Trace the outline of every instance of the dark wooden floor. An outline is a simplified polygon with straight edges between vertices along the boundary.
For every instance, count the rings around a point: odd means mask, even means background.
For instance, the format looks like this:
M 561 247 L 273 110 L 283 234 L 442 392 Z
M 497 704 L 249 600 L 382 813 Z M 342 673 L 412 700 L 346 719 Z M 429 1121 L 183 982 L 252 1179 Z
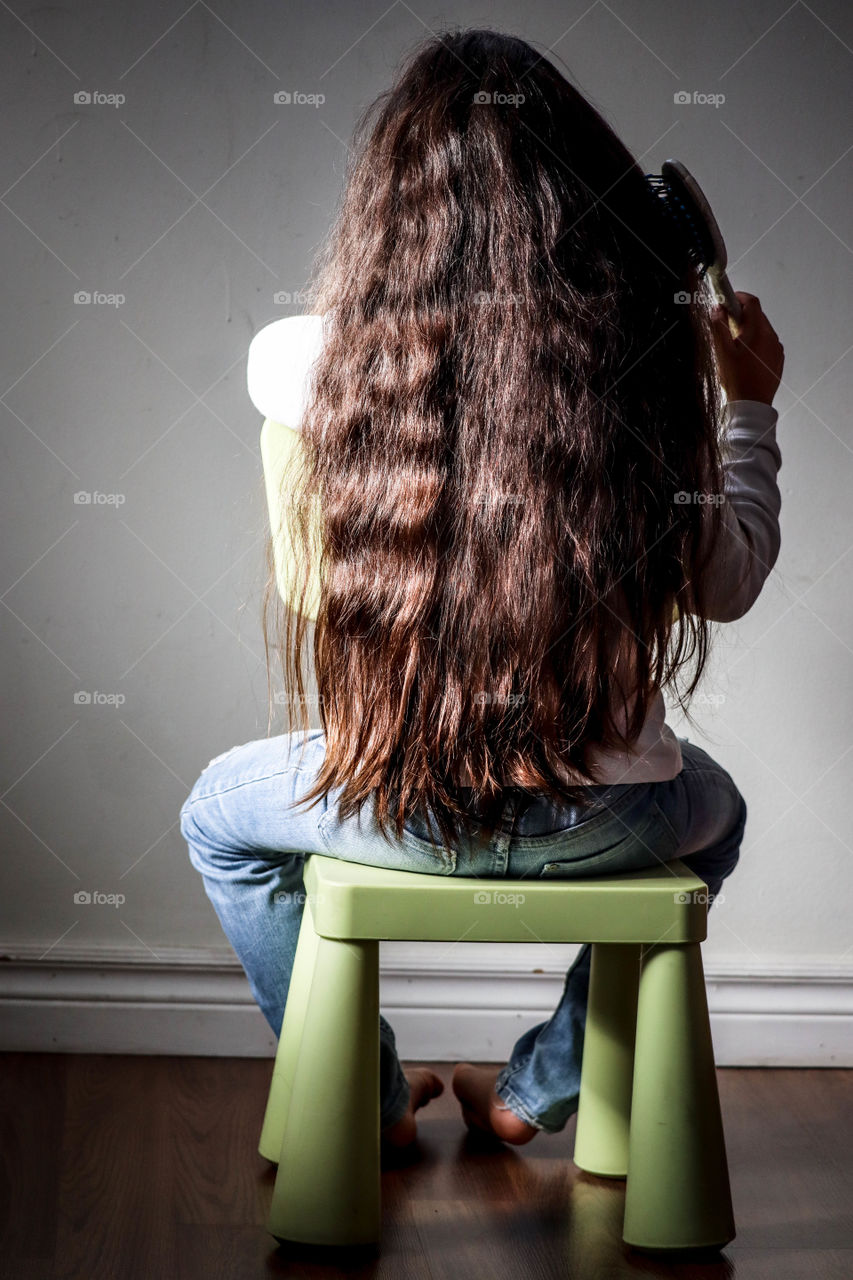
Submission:
M 584 1175 L 571 1163 L 575 1120 L 559 1135 L 541 1135 L 526 1147 L 486 1146 L 468 1135 L 449 1087 L 451 1064 L 433 1064 L 448 1087 L 422 1114 L 417 1159 L 383 1171 L 383 1242 L 377 1255 L 334 1254 L 301 1246 L 278 1246 L 264 1226 L 276 1171 L 256 1151 L 272 1063 L 258 1060 L 15 1054 L 0 1057 L 0 1095 L 3 1119 L 0 1200 L 0 1276 L 5 1280 L 250 1280 L 255 1276 L 413 1278 L 548 1280 L 565 1277 L 607 1280 L 625 1276 L 752 1280 L 853 1280 L 853 1071 L 722 1069 L 719 1074 L 738 1234 L 734 1242 L 710 1259 L 668 1263 L 627 1250 L 620 1240 L 625 1185 Z

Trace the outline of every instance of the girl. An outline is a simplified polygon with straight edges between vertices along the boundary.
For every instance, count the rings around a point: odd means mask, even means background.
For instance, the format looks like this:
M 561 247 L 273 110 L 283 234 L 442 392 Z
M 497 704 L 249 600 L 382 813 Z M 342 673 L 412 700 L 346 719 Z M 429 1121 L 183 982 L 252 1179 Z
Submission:
M 670 687 L 685 713 L 706 661 L 713 623 L 739 619 L 753 604 L 779 553 L 775 396 L 784 352 L 756 297 L 740 292 L 745 315 L 736 339 L 668 228 L 638 164 L 597 111 L 552 65 L 519 39 L 482 29 L 429 38 L 361 121 L 339 212 L 310 293 L 310 313 L 268 325 L 251 343 L 249 393 L 266 418 L 298 432 L 299 464 L 283 494 L 288 543 L 302 576 L 283 609 L 270 580 L 288 709 L 301 707 L 301 727 L 232 749 L 205 768 L 180 812 L 188 852 L 271 1028 L 280 1031 L 304 899 L 301 867 L 310 852 L 430 874 L 516 878 L 607 874 L 682 858 L 707 884 L 710 902 L 738 861 L 747 807 L 731 776 L 706 753 L 667 727 L 662 690 Z M 561 1130 L 577 1107 L 591 951 L 585 944 L 571 967 L 554 1017 L 524 1032 L 500 1071 L 457 1064 L 452 1084 L 467 1123 L 515 1144 Z M 443 1089 L 433 1072 L 400 1070 L 392 1027 L 381 1017 L 381 1126 L 386 1143 L 407 1146 L 416 1135 L 415 1111 Z M 321 728 L 309 730 L 301 661 L 311 620 Z

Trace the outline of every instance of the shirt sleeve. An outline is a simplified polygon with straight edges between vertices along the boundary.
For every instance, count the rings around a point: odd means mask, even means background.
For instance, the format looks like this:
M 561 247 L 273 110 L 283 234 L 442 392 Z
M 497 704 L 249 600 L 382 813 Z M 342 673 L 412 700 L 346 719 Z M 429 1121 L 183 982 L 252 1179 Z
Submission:
M 264 418 L 260 440 L 278 591 L 287 607 L 295 611 L 299 603 L 303 567 L 291 542 L 290 529 L 281 506 L 290 488 L 291 468 L 300 468 L 303 443 L 299 432 L 306 405 L 311 367 L 320 351 L 324 335 L 323 317 L 311 315 L 282 318 L 262 328 L 250 344 L 247 361 L 247 386 L 251 401 Z M 320 552 L 319 511 L 315 502 L 310 515 L 313 561 L 302 612 L 311 622 L 317 619 L 320 597 L 320 583 L 317 565 Z
M 303 441 L 298 431 L 267 418 L 261 429 L 260 443 L 278 592 L 287 607 L 295 612 L 299 611 L 311 621 L 317 622 L 321 592 L 318 562 L 322 550 L 319 508 L 315 501 L 309 517 L 312 562 L 304 600 L 299 610 L 302 580 L 302 563 L 292 543 L 290 527 L 282 507 L 290 490 L 289 468 L 300 466 Z
M 247 388 L 251 401 L 264 418 L 295 429 L 299 429 L 306 406 L 310 371 L 321 349 L 324 336 L 323 317 L 319 315 L 297 315 L 275 321 L 261 329 L 250 343 L 247 360 Z
M 706 600 L 703 615 L 710 621 L 732 622 L 743 616 L 753 605 L 778 557 L 781 539 L 779 517 L 782 500 L 776 477 L 781 466 L 781 454 L 776 438 L 777 409 L 767 403 L 739 399 L 726 404 L 726 432 L 723 444 L 724 498 L 722 505 L 722 529 L 715 559 L 705 569 L 703 578 Z

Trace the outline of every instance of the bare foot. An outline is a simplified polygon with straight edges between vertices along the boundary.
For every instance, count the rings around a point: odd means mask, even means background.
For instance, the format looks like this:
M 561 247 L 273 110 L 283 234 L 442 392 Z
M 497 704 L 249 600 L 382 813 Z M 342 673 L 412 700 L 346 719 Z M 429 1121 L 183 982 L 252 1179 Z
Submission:
M 417 1135 L 416 1111 L 427 1104 L 431 1099 L 440 1095 L 444 1089 L 444 1083 L 434 1072 L 425 1068 L 415 1068 L 405 1074 L 410 1086 L 410 1096 L 408 1109 L 398 1122 L 381 1130 L 381 1140 L 395 1147 L 406 1147 L 413 1143 Z
M 495 1082 L 501 1068 L 479 1068 L 467 1063 L 460 1063 L 455 1067 L 452 1078 L 452 1088 L 462 1107 L 463 1117 L 469 1129 L 476 1128 L 496 1136 L 503 1141 L 520 1146 L 530 1141 L 540 1130 L 526 1122 L 509 1109 L 495 1090 Z

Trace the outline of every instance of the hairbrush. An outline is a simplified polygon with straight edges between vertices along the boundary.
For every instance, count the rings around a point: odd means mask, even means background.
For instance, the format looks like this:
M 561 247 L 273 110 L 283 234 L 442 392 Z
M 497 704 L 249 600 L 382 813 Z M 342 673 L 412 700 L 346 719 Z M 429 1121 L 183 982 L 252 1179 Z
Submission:
M 742 305 L 736 296 L 726 273 L 727 253 L 723 238 L 709 204 L 696 180 L 680 161 L 669 159 L 663 162 L 660 175 L 646 174 L 647 181 L 667 222 L 679 239 L 692 265 L 702 274 L 706 274 L 716 301 L 723 306 L 736 323 L 740 323 L 742 316 Z

